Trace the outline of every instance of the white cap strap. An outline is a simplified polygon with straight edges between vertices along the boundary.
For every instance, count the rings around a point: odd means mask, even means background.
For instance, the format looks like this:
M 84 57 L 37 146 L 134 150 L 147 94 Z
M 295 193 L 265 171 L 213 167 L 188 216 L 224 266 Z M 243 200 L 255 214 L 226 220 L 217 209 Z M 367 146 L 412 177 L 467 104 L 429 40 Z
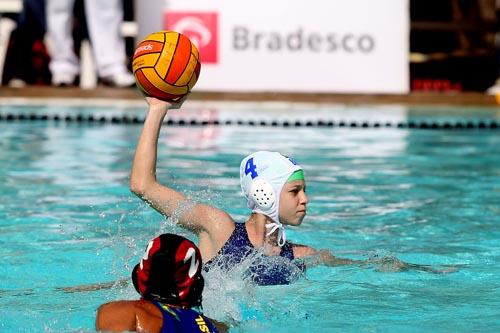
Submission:
M 264 226 L 268 229 L 272 229 L 266 234 L 266 236 L 270 236 L 272 234 L 277 230 L 278 230 L 278 244 L 281 248 L 286 242 L 286 236 L 284 227 L 281 223 L 277 222 L 271 222 L 273 223 L 268 223 Z

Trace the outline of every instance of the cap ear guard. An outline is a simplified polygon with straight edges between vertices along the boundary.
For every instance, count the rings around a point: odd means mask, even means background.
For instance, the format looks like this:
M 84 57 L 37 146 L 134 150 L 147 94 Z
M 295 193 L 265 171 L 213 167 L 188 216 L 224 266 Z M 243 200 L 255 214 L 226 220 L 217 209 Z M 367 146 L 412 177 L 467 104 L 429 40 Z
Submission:
M 249 196 L 253 200 L 257 207 L 265 211 L 269 210 L 272 207 L 276 200 L 276 196 L 273 188 L 268 182 L 263 179 L 255 179 L 251 184 L 249 192 Z

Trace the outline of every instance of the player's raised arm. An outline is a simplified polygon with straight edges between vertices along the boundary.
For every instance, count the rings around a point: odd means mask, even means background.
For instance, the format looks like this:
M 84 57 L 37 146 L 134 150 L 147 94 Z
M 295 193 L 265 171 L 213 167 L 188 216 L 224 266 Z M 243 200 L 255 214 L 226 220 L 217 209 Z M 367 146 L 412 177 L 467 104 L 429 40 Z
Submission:
M 223 211 L 208 205 L 192 203 L 181 193 L 165 185 L 160 184 L 157 180 L 156 175 L 157 147 L 158 139 L 162 123 L 169 110 L 180 108 L 185 99 L 185 97 L 178 102 L 167 102 L 159 100 L 155 98 L 148 97 L 149 109 L 137 146 L 132 166 L 130 182 L 130 190 L 162 214 L 169 217 L 175 214 L 180 225 L 196 232 L 205 231 L 210 233 L 211 229 L 218 225 L 227 221 L 232 221 L 229 215 Z

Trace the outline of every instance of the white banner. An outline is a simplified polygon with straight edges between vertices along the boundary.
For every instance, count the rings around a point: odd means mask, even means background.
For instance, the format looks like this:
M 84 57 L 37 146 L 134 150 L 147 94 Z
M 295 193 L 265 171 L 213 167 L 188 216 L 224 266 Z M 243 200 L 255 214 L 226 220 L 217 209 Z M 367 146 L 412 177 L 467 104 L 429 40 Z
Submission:
M 187 35 L 199 46 L 202 60 L 201 74 L 195 89 L 199 91 L 283 92 L 356 93 L 407 93 L 409 89 L 408 59 L 409 47 L 409 0 L 312 0 L 305 1 L 283 0 L 255 0 L 251 1 L 233 0 L 167 0 L 165 8 L 163 29 L 175 30 Z

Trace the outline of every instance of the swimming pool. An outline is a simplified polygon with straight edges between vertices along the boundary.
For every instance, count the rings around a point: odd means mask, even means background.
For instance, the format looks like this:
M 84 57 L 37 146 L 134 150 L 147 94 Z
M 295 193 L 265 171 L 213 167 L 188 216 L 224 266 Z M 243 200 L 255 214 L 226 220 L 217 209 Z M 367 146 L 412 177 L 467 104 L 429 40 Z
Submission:
M 500 330 L 500 145 L 497 109 L 409 109 L 401 107 L 356 107 L 305 105 L 265 107 L 261 105 L 199 104 L 174 114 L 175 126 L 165 127 L 160 138 L 158 178 L 189 194 L 193 198 L 226 209 L 240 222 L 248 212 L 239 191 L 238 170 L 240 159 L 247 153 L 261 149 L 277 150 L 295 157 L 305 167 L 310 202 L 308 215 L 300 228 L 288 228 L 288 238 L 296 242 L 329 249 L 340 256 L 363 259 L 396 257 L 409 262 L 439 266 L 458 265 L 460 270 L 454 274 L 438 275 L 415 271 L 395 272 L 381 264 L 332 268 L 316 267 L 309 270 L 306 277 L 289 286 L 256 287 L 235 278 L 214 282 L 205 295 L 204 306 L 207 315 L 235 323 L 234 332 L 358 332 L 363 331 L 386 332 L 491 332 Z M 0 254 L 4 261 L 0 268 L 0 331 L 39 332 L 92 331 L 96 306 L 109 300 L 138 298 L 130 283 L 118 283 L 108 288 L 71 288 L 75 286 L 115 282 L 129 277 L 131 268 L 138 260 L 148 240 L 161 232 L 171 231 L 194 238 L 162 218 L 129 192 L 128 175 L 135 144 L 142 126 L 134 125 L 143 115 L 140 107 L 117 106 L 37 105 L 0 105 Z M 201 121 L 190 126 L 192 118 Z

